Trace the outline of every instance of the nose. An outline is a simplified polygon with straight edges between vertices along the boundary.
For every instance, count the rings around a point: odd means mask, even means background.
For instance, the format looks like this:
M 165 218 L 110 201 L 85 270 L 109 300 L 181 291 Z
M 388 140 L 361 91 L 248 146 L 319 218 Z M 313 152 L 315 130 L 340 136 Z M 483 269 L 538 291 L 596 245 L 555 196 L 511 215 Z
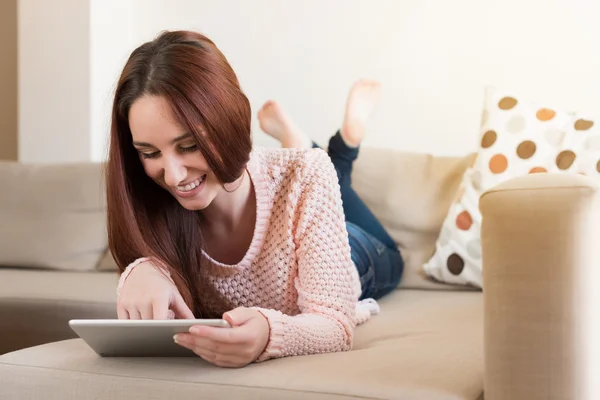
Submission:
M 164 177 L 165 183 L 169 186 L 173 187 L 178 185 L 185 180 L 186 174 L 187 173 L 186 168 L 181 161 L 176 157 L 165 157 L 166 159 L 164 167 Z

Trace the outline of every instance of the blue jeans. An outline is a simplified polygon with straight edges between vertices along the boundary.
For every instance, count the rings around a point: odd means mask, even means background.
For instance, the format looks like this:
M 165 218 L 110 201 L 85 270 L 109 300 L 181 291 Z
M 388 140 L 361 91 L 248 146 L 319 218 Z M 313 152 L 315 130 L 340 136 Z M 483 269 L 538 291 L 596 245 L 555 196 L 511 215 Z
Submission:
M 362 290 L 360 299 L 369 298 L 378 299 L 394 290 L 400 282 L 404 267 L 404 263 L 398 248 L 394 241 L 374 215 L 351 187 L 351 176 L 353 163 L 357 158 L 359 149 L 347 146 L 338 131 L 330 140 L 327 150 L 338 175 L 344 212 L 351 251 L 351 257 L 359 273 Z M 312 147 L 318 147 L 314 142 Z

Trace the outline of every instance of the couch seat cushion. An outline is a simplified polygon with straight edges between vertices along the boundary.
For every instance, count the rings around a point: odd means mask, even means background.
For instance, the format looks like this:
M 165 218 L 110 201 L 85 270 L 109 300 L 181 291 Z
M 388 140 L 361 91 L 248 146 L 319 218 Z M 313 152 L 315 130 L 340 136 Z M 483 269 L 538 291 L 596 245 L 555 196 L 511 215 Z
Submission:
M 99 358 L 80 338 L 40 346 L 0 356 L 0 398 L 37 399 L 42 395 L 45 400 L 81 400 L 102 398 L 136 400 L 165 398 L 240 399 L 252 398 L 273 399 L 378 398 L 472 400 L 480 399 L 483 389 L 483 342 L 482 297 L 480 292 L 456 292 L 398 290 L 380 302 L 383 311 L 357 330 L 354 350 L 349 352 L 280 359 L 252 365 L 242 369 L 223 369 L 214 367 L 199 358 Z
M 8 269 L 0 268 L 0 330 L 1 334 L 0 347 L 0 354 L 22 348 L 75 337 L 77 337 L 67 324 L 69 319 L 80 318 L 116 318 L 116 289 L 118 274 L 111 272 L 76 272 L 22 269 Z

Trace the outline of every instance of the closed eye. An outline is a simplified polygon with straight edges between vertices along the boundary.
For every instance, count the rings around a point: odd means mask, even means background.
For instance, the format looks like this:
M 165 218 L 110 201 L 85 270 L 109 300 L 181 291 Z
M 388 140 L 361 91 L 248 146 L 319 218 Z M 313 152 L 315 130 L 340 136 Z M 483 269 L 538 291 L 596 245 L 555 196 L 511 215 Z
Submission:
M 156 158 L 160 155 L 160 151 L 156 151 L 152 153 L 139 153 L 145 158 Z
M 194 145 L 186 147 L 180 147 L 180 151 L 184 153 L 197 151 L 198 147 L 195 143 Z
M 198 150 L 198 146 L 195 144 L 190 146 L 184 147 L 182 146 L 178 148 L 181 153 L 185 153 L 194 152 Z M 160 151 L 154 151 L 156 152 L 148 153 L 140 152 L 140 153 L 144 159 L 154 159 L 159 157 L 160 153 Z
M 141 153 L 142 157 L 145 159 L 150 159 L 157 158 L 159 156 L 160 152 L 158 151 L 151 153 Z

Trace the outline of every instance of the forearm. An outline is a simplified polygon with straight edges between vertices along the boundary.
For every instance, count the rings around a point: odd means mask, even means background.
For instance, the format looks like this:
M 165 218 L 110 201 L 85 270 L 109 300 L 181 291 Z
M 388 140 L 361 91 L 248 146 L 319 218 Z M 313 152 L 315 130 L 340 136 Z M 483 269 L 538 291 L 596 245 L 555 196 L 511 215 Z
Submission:
M 273 358 L 343 351 L 350 350 L 352 345 L 354 324 L 346 315 L 335 316 L 320 314 L 301 314 L 294 316 L 287 315 L 275 310 L 255 308 L 267 318 L 270 328 L 270 336 L 268 345 L 257 361 L 262 361 Z

